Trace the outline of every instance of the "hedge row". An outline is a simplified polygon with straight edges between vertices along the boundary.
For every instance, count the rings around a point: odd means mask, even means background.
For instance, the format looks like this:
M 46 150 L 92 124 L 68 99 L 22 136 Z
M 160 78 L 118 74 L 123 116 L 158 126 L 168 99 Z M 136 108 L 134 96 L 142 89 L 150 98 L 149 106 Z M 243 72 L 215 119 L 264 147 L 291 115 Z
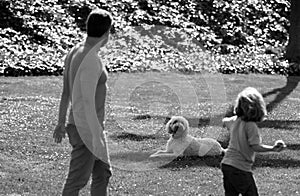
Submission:
M 108 10 L 113 14 L 115 22 L 112 31 L 112 40 L 104 51 L 100 53 L 110 72 L 123 71 L 131 72 L 138 71 L 157 70 L 162 71 L 175 69 L 184 72 L 218 71 L 224 73 L 255 73 L 278 74 L 298 74 L 297 65 L 290 66 L 283 56 L 288 34 L 290 5 L 288 1 L 276 0 L 249 1 L 237 0 L 175 0 L 171 1 L 159 0 L 111 0 L 105 1 L 97 0 L 83 1 L 57 0 L 29 1 L 23 0 L 17 1 L 1 0 L 0 5 L 0 50 L 1 54 L 0 61 L 0 75 L 11 76 L 18 76 L 61 75 L 63 70 L 62 59 L 71 46 L 83 39 L 85 30 L 85 18 L 92 9 L 98 7 Z

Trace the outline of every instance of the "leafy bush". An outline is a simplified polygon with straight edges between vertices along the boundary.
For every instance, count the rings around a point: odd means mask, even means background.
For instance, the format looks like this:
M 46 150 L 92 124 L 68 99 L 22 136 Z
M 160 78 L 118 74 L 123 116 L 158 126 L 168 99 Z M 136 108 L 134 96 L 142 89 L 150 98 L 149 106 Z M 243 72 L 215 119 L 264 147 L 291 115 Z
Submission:
M 62 59 L 71 46 L 78 42 L 84 37 L 85 25 L 85 19 L 92 8 L 99 7 L 112 12 L 115 22 L 113 30 L 113 39 L 102 54 L 109 71 L 125 71 L 170 70 L 175 69 L 183 72 L 216 71 L 224 73 L 255 73 L 278 74 L 298 74 L 299 69 L 289 65 L 283 58 L 283 54 L 288 35 L 287 31 L 289 24 L 288 18 L 290 9 L 288 1 L 268 0 L 246 2 L 241 0 L 176 0 L 172 1 L 160 0 L 122 0 L 118 1 L 112 0 L 106 1 L 98 0 L 90 1 L 48 0 L 30 2 L 23 0 L 18 1 L 0 0 L 0 49 L 1 53 L 0 62 L 0 75 L 13 76 L 61 75 L 63 70 Z

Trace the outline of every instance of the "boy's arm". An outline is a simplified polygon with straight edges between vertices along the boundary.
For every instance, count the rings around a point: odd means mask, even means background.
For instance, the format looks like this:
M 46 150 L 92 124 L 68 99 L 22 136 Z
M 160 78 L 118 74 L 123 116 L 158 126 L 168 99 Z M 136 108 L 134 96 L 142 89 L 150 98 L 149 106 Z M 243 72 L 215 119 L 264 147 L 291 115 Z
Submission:
M 70 52 L 66 57 L 64 63 L 65 68 L 63 76 L 63 90 L 61 96 L 59 107 L 58 122 L 53 134 L 53 137 L 56 143 L 60 143 L 65 136 L 65 126 L 66 116 L 69 104 L 70 92 L 68 85 L 68 72 L 70 60 Z
M 61 95 L 61 99 L 60 103 L 59 110 L 58 124 L 66 125 L 65 124 L 67 111 L 68 109 L 70 97 L 70 92 L 68 84 L 68 80 L 67 73 L 64 73 L 63 82 L 63 90 Z

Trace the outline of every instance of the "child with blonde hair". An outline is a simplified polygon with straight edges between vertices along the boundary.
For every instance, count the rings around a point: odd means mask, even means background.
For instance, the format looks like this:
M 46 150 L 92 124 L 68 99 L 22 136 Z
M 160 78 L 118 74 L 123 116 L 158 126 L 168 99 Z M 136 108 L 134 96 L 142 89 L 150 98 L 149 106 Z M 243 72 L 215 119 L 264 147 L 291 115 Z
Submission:
M 226 196 L 237 196 L 241 194 L 244 196 L 254 196 L 258 195 L 256 184 L 252 172 L 252 168 L 255 158 L 256 152 L 279 152 L 284 149 L 285 145 L 283 141 L 277 140 L 273 146 L 261 144 L 260 131 L 256 123 L 263 120 L 267 112 L 265 103 L 261 94 L 253 87 L 248 87 L 238 94 L 234 108 L 234 112 L 235 116 L 223 118 L 224 125 L 230 130 L 230 139 L 228 148 L 227 148 L 221 164 L 221 168 L 223 175 L 223 183 Z

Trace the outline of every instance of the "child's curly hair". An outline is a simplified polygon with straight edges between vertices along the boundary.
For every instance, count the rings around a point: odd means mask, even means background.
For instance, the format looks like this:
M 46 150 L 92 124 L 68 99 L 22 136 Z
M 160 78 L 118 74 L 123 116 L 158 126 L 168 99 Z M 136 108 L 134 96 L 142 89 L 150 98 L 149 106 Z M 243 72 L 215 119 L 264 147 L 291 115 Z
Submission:
M 234 109 L 234 113 L 243 120 L 246 121 L 250 121 L 259 122 L 263 120 L 265 115 L 267 114 L 266 105 L 262 96 L 255 88 L 251 87 L 248 87 L 238 94 L 235 105 Z

